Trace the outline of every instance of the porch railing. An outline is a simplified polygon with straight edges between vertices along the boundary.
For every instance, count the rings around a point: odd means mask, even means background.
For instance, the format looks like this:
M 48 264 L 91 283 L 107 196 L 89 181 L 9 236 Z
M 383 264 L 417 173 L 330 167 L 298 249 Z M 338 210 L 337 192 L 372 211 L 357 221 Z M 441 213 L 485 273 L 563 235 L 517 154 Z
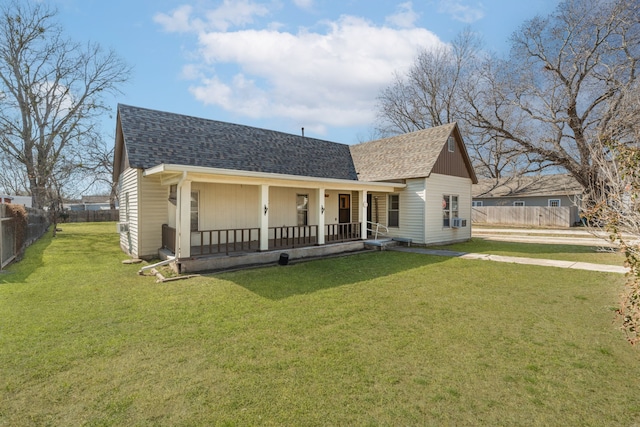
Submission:
M 162 247 L 169 250 L 175 254 L 176 230 L 176 229 L 171 227 L 166 224 L 162 224 Z
M 203 231 L 192 232 L 196 235 L 192 238 L 192 246 L 191 251 L 193 255 L 222 254 L 223 253 L 227 255 L 231 252 L 247 252 L 258 251 L 260 248 L 260 228 L 242 228 L 239 229 L 201 230 Z
M 325 242 L 338 242 L 356 240 L 361 240 L 361 224 L 358 222 L 353 222 L 351 223 L 329 224 L 325 225 Z
M 317 243 L 318 227 L 317 225 L 309 225 L 305 226 L 293 226 L 271 227 L 269 229 L 270 243 L 270 249 L 287 248 L 293 248 L 312 245 Z
M 195 256 L 202 255 L 223 254 L 227 255 L 232 252 L 255 252 L 260 250 L 261 233 L 259 228 L 244 228 L 238 229 L 203 230 L 191 232 L 191 255 Z M 294 248 L 315 245 L 318 241 L 318 225 L 308 225 L 306 226 L 291 226 L 269 227 L 269 250 L 287 248 Z M 325 224 L 325 243 L 334 243 L 361 239 L 361 225 L 358 221 L 353 223 Z M 162 247 L 175 253 L 176 229 L 163 223 L 162 230 Z

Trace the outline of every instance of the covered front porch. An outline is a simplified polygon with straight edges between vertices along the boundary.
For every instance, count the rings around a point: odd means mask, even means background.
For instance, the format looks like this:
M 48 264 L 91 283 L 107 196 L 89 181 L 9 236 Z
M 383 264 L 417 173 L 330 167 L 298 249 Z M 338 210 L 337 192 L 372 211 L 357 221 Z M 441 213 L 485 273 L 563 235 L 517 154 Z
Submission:
M 175 257 L 177 270 L 187 272 L 227 268 L 230 261 L 222 258 L 234 258 L 233 265 L 252 264 L 276 261 L 279 254 L 285 251 L 291 259 L 362 249 L 367 233 L 367 195 L 369 191 L 389 193 L 403 187 L 403 184 L 379 183 L 268 174 L 198 168 L 171 167 L 170 164 L 145 171 L 145 176 L 160 176 L 167 195 L 167 222 L 161 226 L 162 240 L 161 255 Z

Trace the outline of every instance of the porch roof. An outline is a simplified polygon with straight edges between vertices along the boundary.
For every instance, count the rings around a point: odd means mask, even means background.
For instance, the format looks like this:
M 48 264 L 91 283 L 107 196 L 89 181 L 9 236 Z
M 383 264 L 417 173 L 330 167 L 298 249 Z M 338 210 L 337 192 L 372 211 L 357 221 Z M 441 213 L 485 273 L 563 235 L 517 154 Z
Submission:
M 241 171 L 228 169 L 170 164 L 161 164 L 144 170 L 143 176 L 160 176 L 164 185 L 177 184 L 182 178 L 197 182 L 225 183 L 234 184 L 259 185 L 264 184 L 275 186 L 297 187 L 304 188 L 321 188 L 339 190 L 362 190 L 374 192 L 395 192 L 407 186 L 401 183 L 356 181 L 346 179 L 326 178 L 248 171 Z

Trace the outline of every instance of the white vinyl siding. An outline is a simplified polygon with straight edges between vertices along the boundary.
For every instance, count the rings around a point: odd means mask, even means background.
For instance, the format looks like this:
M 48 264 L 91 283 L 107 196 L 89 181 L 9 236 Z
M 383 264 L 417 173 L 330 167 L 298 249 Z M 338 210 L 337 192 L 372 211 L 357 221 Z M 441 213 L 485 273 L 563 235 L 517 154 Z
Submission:
M 411 238 L 414 243 L 424 243 L 424 232 L 423 227 L 425 211 L 425 178 L 419 178 L 417 179 L 410 179 L 406 181 L 406 187 L 401 193 L 401 216 L 400 214 L 401 227 L 399 237 Z
M 258 226 L 260 209 L 258 205 L 258 186 L 225 184 L 211 184 L 192 182 L 190 191 L 199 193 L 199 226 L 200 230 L 236 229 L 243 228 L 254 228 Z M 271 208 L 269 214 L 274 213 Z
M 471 179 L 444 175 L 433 173 L 426 181 L 425 235 L 425 243 L 442 243 L 467 240 L 471 238 Z M 458 228 L 443 228 L 443 210 L 442 206 L 443 194 L 454 195 L 458 195 L 458 216 L 463 219 L 467 219 L 467 226 Z
M 158 253 L 158 249 L 162 246 L 162 224 L 168 223 L 168 214 L 167 203 L 168 195 L 167 186 L 161 184 L 159 178 L 155 177 L 142 177 L 142 172 L 138 170 L 139 192 L 138 200 L 139 202 L 139 241 L 138 256 L 147 258 L 150 257 L 157 257 Z
M 405 187 L 402 191 L 398 193 L 400 202 L 399 209 L 400 213 L 399 218 L 399 227 L 395 227 L 389 228 L 389 234 L 393 237 L 411 238 L 414 243 L 424 243 L 424 237 L 423 226 L 424 220 L 425 198 L 424 178 L 418 178 L 416 179 L 408 179 Z M 378 212 L 382 218 L 379 222 L 383 224 L 387 223 L 388 199 L 388 195 L 382 194 L 374 194 L 372 198 L 372 203 L 374 203 L 373 197 L 378 196 Z M 372 207 L 372 213 L 373 219 L 370 221 L 375 221 L 375 207 Z
M 125 222 L 129 221 L 129 232 L 125 233 L 120 233 L 120 246 L 124 252 L 134 257 L 138 257 L 138 170 L 129 168 L 125 170 L 119 177 L 119 184 L 120 188 L 119 197 L 119 204 L 121 207 L 119 214 L 120 222 Z

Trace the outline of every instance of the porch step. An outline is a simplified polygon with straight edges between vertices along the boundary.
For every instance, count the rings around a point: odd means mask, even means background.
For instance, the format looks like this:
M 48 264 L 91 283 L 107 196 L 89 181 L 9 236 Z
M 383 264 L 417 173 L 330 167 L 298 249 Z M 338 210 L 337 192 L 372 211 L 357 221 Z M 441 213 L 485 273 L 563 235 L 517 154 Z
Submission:
M 390 238 L 384 238 L 386 239 L 368 240 L 364 241 L 365 248 L 372 249 L 380 250 L 384 250 L 388 247 L 390 247 L 398 245 L 398 242 Z
M 405 245 L 410 246 L 412 241 L 412 239 L 411 238 L 399 237 L 393 237 L 392 240 L 397 242 L 407 244 Z

